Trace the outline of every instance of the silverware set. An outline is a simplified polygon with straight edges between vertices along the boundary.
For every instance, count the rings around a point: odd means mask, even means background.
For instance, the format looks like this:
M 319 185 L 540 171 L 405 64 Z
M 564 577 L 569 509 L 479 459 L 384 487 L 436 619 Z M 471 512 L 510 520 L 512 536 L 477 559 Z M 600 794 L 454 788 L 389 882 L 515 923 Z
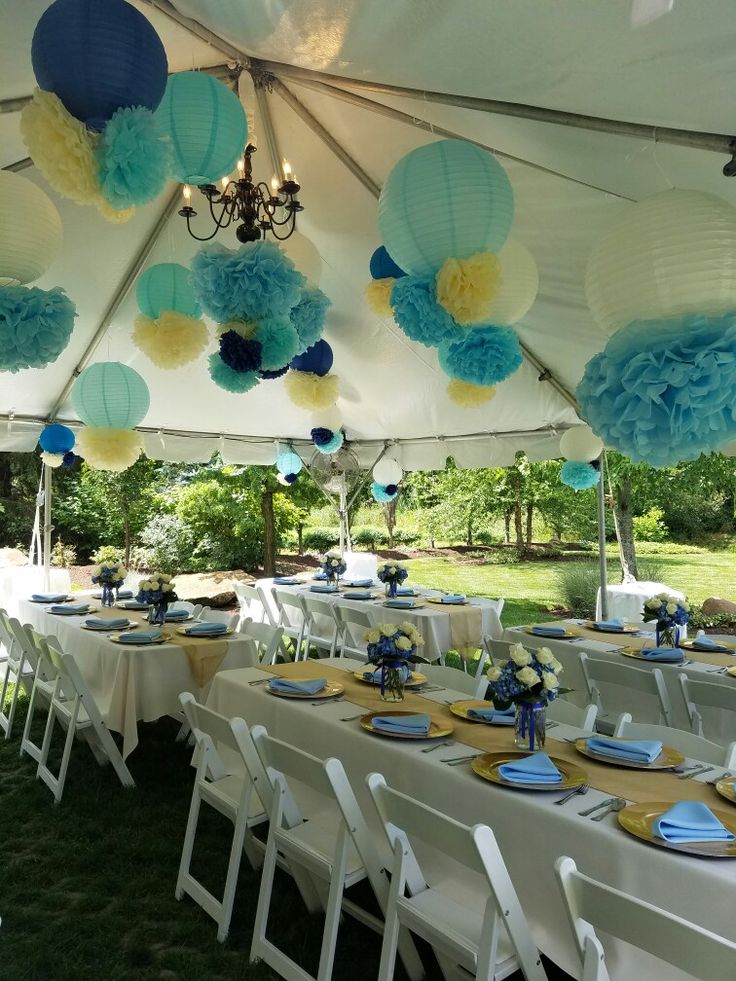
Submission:
M 564 796 L 553 803 L 557 805 L 562 805 L 577 795 L 586 795 L 589 789 L 589 784 L 585 783 L 570 791 Z
M 712 771 L 716 768 L 709 765 L 699 765 L 689 769 L 689 771 L 678 776 L 678 779 L 683 780 L 688 780 Z
M 579 816 L 590 817 L 598 811 L 602 812 L 591 819 L 595 821 L 601 821 L 610 813 L 619 811 L 627 806 L 627 802 L 624 798 L 618 797 L 610 797 L 594 806 L 579 812 Z
M 343 701 L 345 696 L 342 695 L 335 697 L 324 698 L 320 700 L 311 702 L 311 706 L 315 707 L 324 706 L 322 705 L 332 704 Z
M 443 740 L 427 747 L 422 748 L 421 752 L 425 754 L 432 752 L 437 749 L 443 747 L 450 747 L 454 745 L 454 740 Z

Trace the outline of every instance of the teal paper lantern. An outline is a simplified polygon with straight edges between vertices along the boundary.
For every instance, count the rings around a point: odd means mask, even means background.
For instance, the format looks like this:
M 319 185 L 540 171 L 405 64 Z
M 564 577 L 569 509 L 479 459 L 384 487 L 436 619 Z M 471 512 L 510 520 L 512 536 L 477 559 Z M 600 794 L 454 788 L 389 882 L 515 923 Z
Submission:
M 88 426 L 133 430 L 144 418 L 149 408 L 150 398 L 148 387 L 141 375 L 133 369 L 119 362 L 102 362 L 93 364 L 82 371 L 75 383 L 71 394 L 72 404 L 79 418 Z
M 153 319 L 158 319 L 163 311 L 176 311 L 193 318 L 201 318 L 201 308 L 196 299 L 190 280 L 190 271 L 179 263 L 160 263 L 149 268 L 138 279 L 136 287 L 136 297 L 141 313 Z
M 513 191 L 506 171 L 492 154 L 463 140 L 444 140 L 415 149 L 400 160 L 389 174 L 379 198 L 379 227 L 386 249 L 396 264 L 409 275 L 426 277 L 434 275 L 448 258 L 464 258 L 486 251 L 497 253 L 504 244 L 512 224 L 514 208 Z
M 213 183 L 233 170 L 245 147 L 248 131 L 245 113 L 237 96 L 225 84 L 206 73 L 189 71 L 171 75 L 156 115 L 162 129 L 170 137 L 174 159 L 172 176 L 182 183 L 198 185 Z
M 301 459 L 296 453 L 291 450 L 287 450 L 279 453 L 276 459 L 276 465 L 277 469 L 282 475 L 297 474 L 301 471 L 303 464 Z

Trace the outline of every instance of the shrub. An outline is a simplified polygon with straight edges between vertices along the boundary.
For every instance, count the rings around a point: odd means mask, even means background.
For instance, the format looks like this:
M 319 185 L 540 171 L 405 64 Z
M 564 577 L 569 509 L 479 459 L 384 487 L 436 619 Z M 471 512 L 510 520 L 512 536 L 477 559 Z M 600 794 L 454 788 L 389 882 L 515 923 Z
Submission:
M 77 562 L 77 549 L 72 545 L 63 543 L 60 538 L 53 546 L 51 552 L 51 565 L 56 567 L 69 568 Z
M 665 582 L 666 570 L 666 566 L 661 562 L 656 559 L 650 558 L 637 558 L 637 565 L 638 581 L 660 582 L 661 583 Z
M 561 563 L 560 567 L 556 574 L 556 581 L 558 596 L 563 607 L 576 617 L 592 618 L 595 614 L 597 592 L 599 585 L 596 566 L 592 563 Z
M 151 519 L 140 534 L 140 539 L 143 547 L 133 550 L 131 565 L 135 563 L 136 567 L 152 569 L 173 575 L 192 567 L 193 537 L 191 530 L 179 516 L 165 513 L 157 515 Z
M 104 545 L 99 547 L 96 551 L 92 553 L 90 557 L 92 562 L 97 565 L 103 563 L 122 561 L 123 555 L 123 550 L 116 546 L 110 545 Z
M 661 501 L 664 512 L 664 518 L 671 534 L 678 538 L 696 542 L 709 533 L 719 532 L 730 528 L 729 515 L 725 497 L 722 493 L 712 492 L 707 495 L 695 489 L 690 492 L 683 486 L 679 486 L 677 491 Z
M 664 511 L 658 507 L 652 507 L 649 511 L 644 514 L 634 517 L 633 522 L 634 538 L 639 541 L 656 542 L 662 542 L 667 538 L 669 531 L 664 521 Z
M 736 614 L 719 613 L 708 616 L 704 614 L 701 606 L 691 605 L 690 618 L 688 626 L 690 632 L 693 633 L 696 629 L 717 628 L 731 628 L 736 627 Z
M 367 526 L 355 529 L 351 536 L 354 545 L 363 546 L 372 551 L 376 550 L 382 546 L 386 546 L 388 542 L 388 535 L 386 530 L 377 527 Z
M 322 553 L 339 543 L 339 529 L 335 529 L 322 527 L 313 527 L 305 530 L 303 536 L 303 544 L 305 551 L 318 552 Z
M 489 530 L 480 530 L 475 533 L 474 538 L 475 543 L 481 545 L 490 545 L 500 543 L 502 542 L 502 536 Z
M 415 545 L 420 540 L 420 536 L 418 532 L 414 530 L 407 529 L 395 528 L 393 535 L 394 544 Z

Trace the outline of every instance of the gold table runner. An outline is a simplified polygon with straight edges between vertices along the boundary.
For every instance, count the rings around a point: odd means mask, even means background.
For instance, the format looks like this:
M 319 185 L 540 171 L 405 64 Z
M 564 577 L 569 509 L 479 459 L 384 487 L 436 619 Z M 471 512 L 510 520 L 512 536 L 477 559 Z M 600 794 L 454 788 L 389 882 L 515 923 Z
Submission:
M 220 636 L 213 638 L 192 637 L 178 633 L 175 628 L 184 625 L 189 621 L 177 622 L 164 623 L 163 629 L 171 632 L 171 636 L 167 643 L 172 643 L 182 648 L 187 655 L 192 675 L 198 687 L 203 688 L 214 676 L 228 652 L 228 642 Z M 147 623 L 145 611 L 122 610 L 119 612 L 127 614 L 128 618 L 134 620 L 141 625 L 152 626 Z
M 381 700 L 379 688 L 357 680 L 351 672 L 323 664 L 318 660 L 308 660 L 296 663 L 262 667 L 261 670 L 283 677 L 322 678 L 342 685 L 349 700 L 371 712 L 399 710 L 430 715 L 435 722 L 445 724 L 450 720 L 454 728 L 454 736 L 459 743 L 487 752 L 501 752 L 515 749 L 513 742 L 513 726 L 493 726 L 465 721 L 451 713 L 448 706 L 439 704 L 416 693 L 407 691 L 403 703 L 391 703 Z M 600 763 L 577 752 L 571 744 L 553 738 L 547 735 L 545 750 L 550 755 L 575 764 L 585 770 L 592 787 L 612 796 L 619 796 L 637 803 L 660 801 L 700 801 L 710 805 L 724 804 L 712 786 L 692 780 L 680 780 L 677 775 L 666 771 L 640 771 Z M 385 738 L 365 733 L 366 739 Z
M 461 654 L 467 654 L 480 648 L 482 641 L 482 612 L 480 607 L 467 604 L 460 605 L 433 603 L 427 602 L 427 607 L 449 614 L 450 634 L 452 649 L 457 651 Z

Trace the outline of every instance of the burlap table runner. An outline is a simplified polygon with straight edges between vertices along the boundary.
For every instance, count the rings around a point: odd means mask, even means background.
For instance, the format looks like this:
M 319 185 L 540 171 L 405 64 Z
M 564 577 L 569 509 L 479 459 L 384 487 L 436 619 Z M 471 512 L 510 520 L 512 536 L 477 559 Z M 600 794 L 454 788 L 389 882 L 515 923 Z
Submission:
M 458 605 L 427 602 L 427 608 L 449 614 L 451 647 L 463 656 L 476 651 L 481 645 L 482 639 L 482 611 L 479 607 L 468 604 Z
M 487 725 L 468 722 L 452 714 L 448 706 L 442 705 L 408 690 L 404 701 L 398 704 L 382 701 L 378 687 L 369 685 L 355 678 L 352 673 L 322 663 L 318 660 L 308 660 L 296 663 L 263 667 L 264 671 L 283 677 L 322 678 L 342 685 L 349 700 L 371 712 L 398 710 L 428 714 L 435 721 L 444 725 L 449 721 L 454 727 L 454 738 L 460 743 L 487 752 L 501 752 L 515 749 L 513 739 L 513 727 Z M 550 755 L 577 765 L 586 772 L 592 787 L 612 796 L 619 796 L 637 803 L 660 801 L 676 802 L 680 800 L 701 801 L 712 806 L 725 804 L 712 786 L 692 780 L 681 780 L 669 771 L 640 771 L 599 763 L 577 752 L 572 745 L 547 736 L 545 751 Z M 385 738 L 366 733 L 366 739 Z
M 187 621 L 176 623 L 172 621 L 165 624 L 163 629 L 171 635 L 167 643 L 172 643 L 182 648 L 187 655 L 192 675 L 198 687 L 203 688 L 214 676 L 228 652 L 228 641 L 219 636 L 214 638 L 192 637 L 178 633 L 175 627 L 184 625 Z M 148 626 L 145 611 L 121 610 L 131 619 L 142 625 Z

